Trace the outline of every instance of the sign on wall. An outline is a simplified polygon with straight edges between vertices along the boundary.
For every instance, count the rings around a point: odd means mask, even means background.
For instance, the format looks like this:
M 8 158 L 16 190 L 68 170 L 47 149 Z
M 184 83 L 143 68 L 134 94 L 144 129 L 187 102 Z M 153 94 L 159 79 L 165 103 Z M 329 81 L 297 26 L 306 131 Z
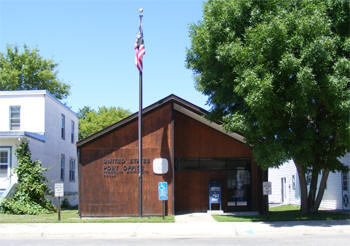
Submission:
M 130 174 L 138 174 L 140 166 L 139 167 L 139 162 L 138 158 L 132 158 L 128 159 L 124 158 L 107 158 L 103 160 L 103 174 L 105 178 L 115 178 L 119 175 Z M 149 158 L 143 158 L 142 163 L 142 168 L 141 172 L 144 174 L 148 174 L 148 170 L 145 170 L 145 167 L 151 163 L 149 162 L 151 162 Z
M 263 182 L 263 195 L 271 195 L 272 193 L 272 183 L 270 182 Z

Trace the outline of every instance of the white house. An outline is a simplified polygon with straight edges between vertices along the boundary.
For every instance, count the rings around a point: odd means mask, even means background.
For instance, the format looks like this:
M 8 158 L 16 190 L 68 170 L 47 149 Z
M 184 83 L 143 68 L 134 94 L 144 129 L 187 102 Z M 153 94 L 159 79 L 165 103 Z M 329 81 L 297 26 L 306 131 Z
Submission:
M 299 180 L 296 168 L 293 161 L 291 159 L 278 168 L 269 168 L 268 173 L 268 178 L 272 185 L 272 193 L 269 197 L 269 203 L 294 204 L 300 204 L 300 191 Z M 350 210 L 350 173 L 330 172 L 327 183 L 324 195 L 320 205 L 320 209 L 341 209 Z M 350 152 L 339 160 L 350 168 Z
M 45 174 L 49 181 L 49 185 L 53 189 L 55 182 L 64 182 L 65 197 L 72 206 L 78 204 L 77 154 L 76 143 L 78 136 L 78 119 L 75 113 L 48 92 L 43 90 L 29 90 L 27 91 L 0 91 L 0 193 L 5 194 L 17 180 L 16 175 L 13 174 L 13 169 L 17 164 L 15 153 L 16 146 L 23 137 L 28 140 L 33 160 L 39 159 L 42 163 L 42 166 L 49 169 Z
M 268 179 L 271 183 L 272 187 L 272 193 L 269 197 L 269 203 L 284 204 L 293 204 L 295 205 L 300 204 L 300 194 L 299 181 L 297 173 L 296 168 L 293 161 L 288 161 L 282 165 L 278 168 L 268 168 Z

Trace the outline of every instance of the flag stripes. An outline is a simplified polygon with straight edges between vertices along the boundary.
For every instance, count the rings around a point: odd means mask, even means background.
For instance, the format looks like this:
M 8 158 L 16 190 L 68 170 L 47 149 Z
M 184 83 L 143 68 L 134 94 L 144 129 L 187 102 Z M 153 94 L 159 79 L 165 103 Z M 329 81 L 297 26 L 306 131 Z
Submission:
M 136 50 L 135 64 L 139 71 L 140 72 L 142 72 L 143 68 L 143 65 L 142 58 L 145 54 L 145 50 L 143 36 L 142 25 L 142 21 L 140 21 L 139 31 L 136 38 L 136 41 L 134 49 Z

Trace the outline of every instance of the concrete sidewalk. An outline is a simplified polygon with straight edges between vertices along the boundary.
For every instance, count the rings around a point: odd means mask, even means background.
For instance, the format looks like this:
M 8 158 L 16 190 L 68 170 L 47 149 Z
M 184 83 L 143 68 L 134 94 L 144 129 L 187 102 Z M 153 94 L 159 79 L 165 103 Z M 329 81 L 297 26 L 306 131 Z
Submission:
M 219 223 L 208 213 L 190 213 L 188 214 L 176 215 L 175 218 L 175 222 L 178 223 Z
M 340 221 L 317 221 L 295 222 L 271 222 L 267 223 L 259 222 L 235 222 L 231 223 L 227 222 L 219 223 L 214 222 L 192 223 L 85 223 L 29 224 L 0 224 L 0 238 L 6 239 L 17 238 L 92 238 L 96 239 L 119 238 L 196 238 L 200 237 L 212 238 L 223 237 L 227 238 L 236 237 L 278 237 L 285 236 L 320 235 L 339 234 L 350 237 L 350 220 L 342 220 Z

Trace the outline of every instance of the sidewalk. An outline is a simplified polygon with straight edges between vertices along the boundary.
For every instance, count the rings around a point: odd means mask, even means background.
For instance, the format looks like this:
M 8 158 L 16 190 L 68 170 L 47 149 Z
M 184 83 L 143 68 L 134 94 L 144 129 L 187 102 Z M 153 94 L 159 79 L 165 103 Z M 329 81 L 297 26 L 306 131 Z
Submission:
M 285 236 L 320 235 L 339 234 L 350 237 L 350 221 L 345 220 L 339 221 L 327 221 L 283 222 L 271 222 L 267 223 L 261 222 L 234 222 L 230 223 L 226 222 L 199 222 L 155 223 L 90 223 L 34 224 L 0 224 L 0 238 L 6 239 L 19 238 L 90 238 L 96 239 L 119 238 L 193 238 L 240 237 L 278 237 Z
M 218 223 L 210 214 L 206 213 L 191 213 L 187 214 L 175 215 L 175 222 L 178 223 L 189 223 L 193 224 L 200 223 Z

